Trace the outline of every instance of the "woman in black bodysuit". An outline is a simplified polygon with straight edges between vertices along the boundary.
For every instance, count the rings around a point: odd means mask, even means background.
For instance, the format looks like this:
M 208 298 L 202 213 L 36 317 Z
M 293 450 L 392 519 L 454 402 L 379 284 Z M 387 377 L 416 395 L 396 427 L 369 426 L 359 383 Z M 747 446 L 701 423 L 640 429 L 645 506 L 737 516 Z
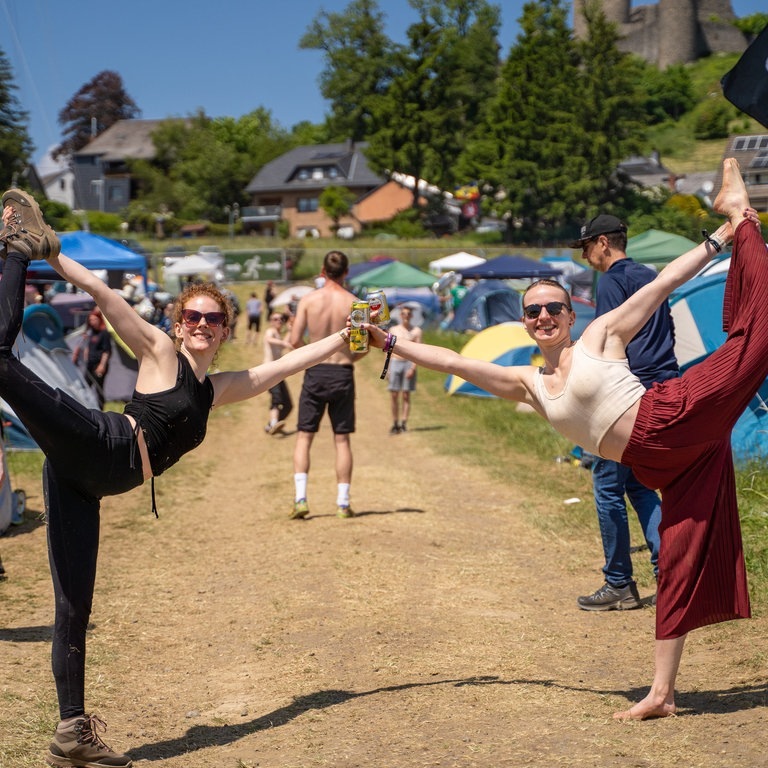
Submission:
M 10 190 L 2 196 L 4 230 L 0 234 L 0 243 L 7 251 L 0 291 L 0 394 L 11 406 L 46 456 L 43 481 L 48 521 L 49 554 L 56 601 L 52 659 L 61 719 L 46 759 L 53 766 L 100 765 L 127 768 L 133 764 L 129 756 L 115 753 L 99 737 L 105 726 L 99 718 L 85 714 L 84 691 L 86 630 L 91 612 L 99 538 L 100 497 L 123 493 L 162 473 L 203 440 L 211 407 L 247 399 L 267 390 L 281 380 L 327 358 L 349 340 L 347 329 L 249 370 L 206 374 L 218 350 L 231 333 L 232 309 L 226 297 L 213 284 L 191 285 L 178 298 L 173 332 L 176 339 L 142 319 L 124 299 L 84 267 L 61 254 L 58 239 L 44 221 L 34 198 L 19 190 Z M 131 348 L 139 363 L 136 391 L 122 414 L 86 408 L 62 391 L 51 387 L 13 356 L 12 349 L 21 326 L 27 265 L 32 258 L 46 258 L 62 278 L 90 294 L 123 341 Z

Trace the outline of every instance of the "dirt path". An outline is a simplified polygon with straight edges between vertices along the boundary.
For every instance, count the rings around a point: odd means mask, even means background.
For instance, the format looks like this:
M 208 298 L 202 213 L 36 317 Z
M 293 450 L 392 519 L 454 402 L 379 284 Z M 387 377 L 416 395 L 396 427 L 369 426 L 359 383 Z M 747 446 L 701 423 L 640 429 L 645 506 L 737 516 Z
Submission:
M 87 702 L 109 723 L 108 742 L 131 753 L 136 765 L 162 764 L 166 768 L 252 768 L 484 766 L 672 767 L 768 765 L 764 750 L 767 696 L 764 618 L 698 631 L 691 636 L 679 679 L 681 717 L 647 723 L 618 724 L 610 716 L 644 694 L 652 673 L 653 609 L 599 615 L 574 610 L 575 596 L 596 587 L 597 543 L 568 542 L 531 524 L 531 514 L 547 514 L 510 483 L 500 483 L 475 467 L 434 454 L 429 435 L 444 424 L 425 422 L 416 404 L 411 433 L 390 438 L 388 401 L 374 358 L 362 362 L 357 374 L 360 408 L 352 498 L 356 519 L 336 519 L 331 436 L 326 426 L 317 438 L 310 478 L 310 519 L 294 522 L 286 519 L 292 496 L 292 436 L 270 438 L 262 432 L 268 406 L 264 398 L 216 413 L 204 445 L 157 481 L 159 521 L 151 517 L 148 487 L 104 503 L 101 559 L 91 635 Z M 49 668 L 51 597 L 42 525 L 29 524 L 0 543 L 10 579 L 0 586 L 0 636 L 4 670 L 0 684 L 0 767 L 39 766 L 57 715 Z M 41 510 L 40 490 L 31 489 L 30 507 Z

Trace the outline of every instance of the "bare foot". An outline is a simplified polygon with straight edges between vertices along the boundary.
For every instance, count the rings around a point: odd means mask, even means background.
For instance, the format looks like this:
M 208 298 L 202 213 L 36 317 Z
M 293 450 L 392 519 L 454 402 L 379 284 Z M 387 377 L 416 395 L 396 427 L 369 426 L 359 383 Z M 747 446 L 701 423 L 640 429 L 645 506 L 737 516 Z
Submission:
M 727 216 L 730 220 L 734 231 L 744 216 L 744 211 L 749 205 L 749 197 L 740 172 L 737 160 L 733 158 L 725 158 L 723 162 L 723 179 L 721 188 L 713 204 L 713 209 L 717 212 Z
M 676 707 L 674 702 L 658 701 L 651 699 L 650 695 L 627 710 L 614 713 L 613 718 L 621 721 L 634 720 L 642 721 L 641 720 L 666 717 L 676 715 Z

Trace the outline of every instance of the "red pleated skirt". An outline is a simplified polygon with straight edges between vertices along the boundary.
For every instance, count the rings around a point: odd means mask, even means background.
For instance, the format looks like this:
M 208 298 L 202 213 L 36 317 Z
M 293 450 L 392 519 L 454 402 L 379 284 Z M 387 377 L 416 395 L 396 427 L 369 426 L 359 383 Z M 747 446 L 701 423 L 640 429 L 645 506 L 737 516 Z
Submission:
M 653 385 L 642 398 L 635 427 L 622 459 L 646 486 L 660 489 L 662 498 L 656 625 L 656 637 L 663 640 L 678 637 L 695 628 L 722 621 L 750 617 L 750 611 L 730 440 L 732 428 L 768 374 L 768 303 L 764 292 L 768 282 L 768 251 L 755 225 L 743 221 L 736 231 L 723 308 L 724 327 L 729 336 L 721 347 L 700 363 L 688 369 L 682 377 Z

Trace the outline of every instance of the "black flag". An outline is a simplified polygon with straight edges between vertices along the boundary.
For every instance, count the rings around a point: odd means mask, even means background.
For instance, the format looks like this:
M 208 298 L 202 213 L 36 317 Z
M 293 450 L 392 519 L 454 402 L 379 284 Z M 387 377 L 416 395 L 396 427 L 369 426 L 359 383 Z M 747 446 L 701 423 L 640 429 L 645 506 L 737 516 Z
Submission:
M 764 126 L 768 128 L 768 28 L 767 26 L 749 46 L 733 68 L 721 80 L 724 97 L 742 111 L 754 118 Z

